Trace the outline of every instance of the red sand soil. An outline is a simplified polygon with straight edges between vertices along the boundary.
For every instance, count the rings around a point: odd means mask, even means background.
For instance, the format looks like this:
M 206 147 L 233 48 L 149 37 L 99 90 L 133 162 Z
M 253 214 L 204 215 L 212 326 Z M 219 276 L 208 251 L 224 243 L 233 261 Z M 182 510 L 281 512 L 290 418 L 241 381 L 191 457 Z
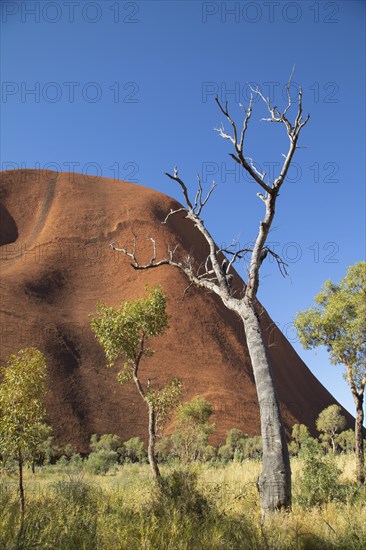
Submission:
M 179 270 L 167 266 L 147 271 L 134 271 L 128 258 L 108 247 L 113 240 L 120 246 L 132 243 L 131 226 L 138 235 L 138 257 L 147 262 L 152 256 L 150 236 L 156 238 L 159 257 L 165 256 L 168 245 L 179 244 L 181 254 L 191 253 L 199 262 L 207 250 L 199 233 L 183 215 L 173 216 L 165 226 L 160 223 L 170 209 L 177 206 L 176 201 L 162 194 L 135 184 L 75 174 L 32 170 L 15 170 L 1 173 L 0 201 L 1 261 L 1 365 L 11 353 L 25 347 L 37 347 L 45 353 L 49 372 L 49 391 L 45 399 L 56 442 L 60 444 L 72 443 L 81 451 L 87 451 L 90 434 L 117 433 L 125 440 L 136 435 L 147 439 L 147 412 L 132 382 L 122 386 L 116 380 L 117 369 L 107 369 L 103 352 L 90 329 L 90 316 L 95 313 L 98 300 L 116 306 L 122 301 L 145 296 L 144 285 L 161 284 L 169 299 L 170 326 L 167 332 L 151 344 L 157 353 L 140 365 L 143 382 L 150 378 L 153 386 L 160 387 L 176 376 L 182 380 L 185 401 L 198 394 L 212 402 L 217 428 L 214 443 L 221 442 L 230 428 L 237 427 L 250 435 L 260 434 L 257 400 L 251 365 L 241 324 L 234 314 L 228 312 L 214 295 L 191 287 L 182 299 L 188 281 Z M 261 319 L 288 435 L 294 422 L 305 423 L 313 432 L 315 420 L 322 409 L 336 401 L 309 370 L 263 309 Z M 244 286 L 239 276 L 235 275 L 235 287 L 238 292 Z M 353 418 L 343 411 L 351 427 Z

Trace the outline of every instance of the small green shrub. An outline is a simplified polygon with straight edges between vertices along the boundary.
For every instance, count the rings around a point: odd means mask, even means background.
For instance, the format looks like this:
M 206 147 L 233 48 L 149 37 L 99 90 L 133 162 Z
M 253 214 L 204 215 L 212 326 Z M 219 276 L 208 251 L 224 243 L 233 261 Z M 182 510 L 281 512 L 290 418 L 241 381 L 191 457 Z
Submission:
M 332 456 L 323 456 L 320 446 L 313 438 L 309 437 L 303 444 L 300 454 L 303 460 L 303 469 L 298 483 L 299 493 L 298 500 L 300 504 L 308 506 L 320 505 L 334 499 L 342 499 L 343 495 L 342 490 L 339 484 L 339 478 L 341 471 L 338 469 Z
M 107 473 L 111 468 L 117 464 L 118 458 L 118 453 L 115 451 L 109 451 L 102 449 L 95 452 L 91 452 L 86 462 L 86 469 L 89 473 L 97 475 L 102 475 Z
M 123 457 L 124 461 L 129 462 L 139 462 L 143 463 L 146 462 L 147 453 L 145 448 L 144 443 L 139 437 L 133 437 L 127 441 L 123 443 Z
M 158 516 L 170 515 L 173 513 L 186 517 L 190 516 L 203 517 L 209 512 L 210 506 L 207 500 L 197 489 L 197 472 L 186 468 L 177 468 L 161 478 L 159 485 L 156 487 L 152 505 L 152 512 Z

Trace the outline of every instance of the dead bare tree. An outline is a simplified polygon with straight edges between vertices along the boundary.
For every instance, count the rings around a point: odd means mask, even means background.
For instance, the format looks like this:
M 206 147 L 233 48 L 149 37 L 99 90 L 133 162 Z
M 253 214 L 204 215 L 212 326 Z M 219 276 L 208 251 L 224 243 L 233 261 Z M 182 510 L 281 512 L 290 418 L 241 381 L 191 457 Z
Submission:
M 227 133 L 223 126 L 218 130 L 220 136 L 232 143 L 235 152 L 230 155 L 251 177 L 262 190 L 257 195 L 264 202 L 265 214 L 261 221 L 253 248 L 243 248 L 236 251 L 232 245 L 224 249 L 219 249 L 215 244 L 201 217 L 202 210 L 208 201 L 216 185 L 214 181 L 205 199 L 200 179 L 198 175 L 198 189 L 193 202 L 190 198 L 187 187 L 178 174 L 178 169 L 174 168 L 173 174 L 165 174 L 180 185 L 185 201 L 185 206 L 169 212 L 162 223 L 167 223 L 170 217 L 182 212 L 195 226 L 207 243 L 209 252 L 205 262 L 197 269 L 193 257 L 189 255 L 183 260 L 177 258 L 177 247 L 168 250 L 167 257 L 157 260 L 156 240 L 152 238 L 153 254 L 149 262 L 144 264 L 140 263 L 136 255 L 136 236 L 131 250 L 127 247 L 121 248 L 112 243 L 112 248 L 123 253 L 132 259 L 131 265 L 139 271 L 169 265 L 177 268 L 184 272 L 191 284 L 215 293 L 226 307 L 237 314 L 243 323 L 249 353 L 251 360 L 259 403 L 261 430 L 263 441 L 263 466 L 258 482 L 263 517 L 276 510 L 291 507 L 291 472 L 285 432 L 268 356 L 260 325 L 258 303 L 256 298 L 259 284 L 259 272 L 262 263 L 269 253 L 275 258 L 282 274 L 286 274 L 286 265 L 279 256 L 266 245 L 266 240 L 274 218 L 276 202 L 295 152 L 301 130 L 309 120 L 309 115 L 303 119 L 302 90 L 299 89 L 297 97 L 297 111 L 295 119 L 292 124 L 287 115 L 293 104 L 290 92 L 292 73 L 287 85 L 287 104 L 283 112 L 271 105 L 270 100 L 264 97 L 258 89 L 252 89 L 252 95 L 247 109 L 241 105 L 245 114 L 242 128 L 239 135 L 236 123 L 229 113 L 227 101 L 224 106 L 216 96 L 216 103 L 231 126 L 231 133 Z M 269 118 L 261 119 L 284 125 L 289 141 L 289 147 L 279 174 L 273 181 L 265 181 L 266 175 L 259 172 L 251 158 L 244 155 L 245 138 L 253 107 L 253 94 L 258 95 L 265 103 L 269 112 Z M 249 261 L 248 280 L 244 293 L 241 297 L 236 296 L 232 286 L 233 276 L 230 272 L 237 261 L 246 257 Z

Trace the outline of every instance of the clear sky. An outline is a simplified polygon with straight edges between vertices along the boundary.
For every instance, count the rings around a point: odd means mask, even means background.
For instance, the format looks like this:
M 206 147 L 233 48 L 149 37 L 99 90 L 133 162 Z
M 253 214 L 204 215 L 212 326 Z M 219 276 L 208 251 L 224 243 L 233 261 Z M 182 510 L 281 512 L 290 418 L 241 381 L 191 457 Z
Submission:
M 351 393 L 342 378 L 342 369 L 330 365 L 325 351 L 305 352 L 298 343 L 292 325 L 296 312 L 308 306 L 326 278 L 338 281 L 346 272 L 347 266 L 365 258 L 365 3 L 361 0 L 334 1 L 169 1 L 2 1 L 1 57 L 2 77 L 1 113 L 2 117 L 1 168 L 36 167 L 117 177 L 159 190 L 180 199 L 179 190 L 163 174 L 177 165 L 189 188 L 195 193 L 197 171 L 207 187 L 214 178 L 219 185 L 204 212 L 205 221 L 218 243 L 230 243 L 235 236 L 242 245 L 253 241 L 264 206 L 256 196 L 257 188 L 229 159 L 230 146 L 213 130 L 224 121 L 213 99 L 216 94 L 229 103 L 240 124 L 241 110 L 235 105 L 248 99 L 249 82 L 280 106 L 284 106 L 283 88 L 295 63 L 293 96 L 299 83 L 304 91 L 304 111 L 312 116 L 302 134 L 294 165 L 279 198 L 276 217 L 269 240 L 288 263 L 290 276 L 284 280 L 273 262 L 264 263 L 259 298 L 314 373 L 342 404 L 353 412 Z M 261 103 L 256 103 L 248 133 L 246 154 L 268 173 L 277 169 L 287 145 L 282 128 L 260 121 L 265 114 Z

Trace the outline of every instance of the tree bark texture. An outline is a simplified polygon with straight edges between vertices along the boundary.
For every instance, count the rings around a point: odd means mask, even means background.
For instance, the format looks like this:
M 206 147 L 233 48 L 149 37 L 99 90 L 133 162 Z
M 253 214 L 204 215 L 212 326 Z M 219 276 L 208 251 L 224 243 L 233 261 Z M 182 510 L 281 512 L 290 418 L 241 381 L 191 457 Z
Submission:
M 281 416 L 279 402 L 277 397 L 267 353 L 264 345 L 259 322 L 256 312 L 248 306 L 243 312 L 243 320 L 247 342 L 253 370 L 258 398 L 260 413 L 261 430 L 263 445 L 263 459 L 262 470 L 258 482 L 258 486 L 261 502 L 262 516 L 283 508 L 289 508 L 291 504 L 291 473 L 289 456 L 285 432 Z
M 161 476 L 156 457 L 155 450 L 156 435 L 155 428 L 155 411 L 153 406 L 148 402 L 149 422 L 149 434 L 148 453 L 148 457 L 151 468 L 154 476 L 157 481 Z
M 356 468 L 356 473 L 357 483 L 362 486 L 365 482 L 364 448 L 363 427 L 364 416 L 363 407 L 363 393 L 361 394 L 354 394 L 354 399 L 356 407 L 355 435 Z

